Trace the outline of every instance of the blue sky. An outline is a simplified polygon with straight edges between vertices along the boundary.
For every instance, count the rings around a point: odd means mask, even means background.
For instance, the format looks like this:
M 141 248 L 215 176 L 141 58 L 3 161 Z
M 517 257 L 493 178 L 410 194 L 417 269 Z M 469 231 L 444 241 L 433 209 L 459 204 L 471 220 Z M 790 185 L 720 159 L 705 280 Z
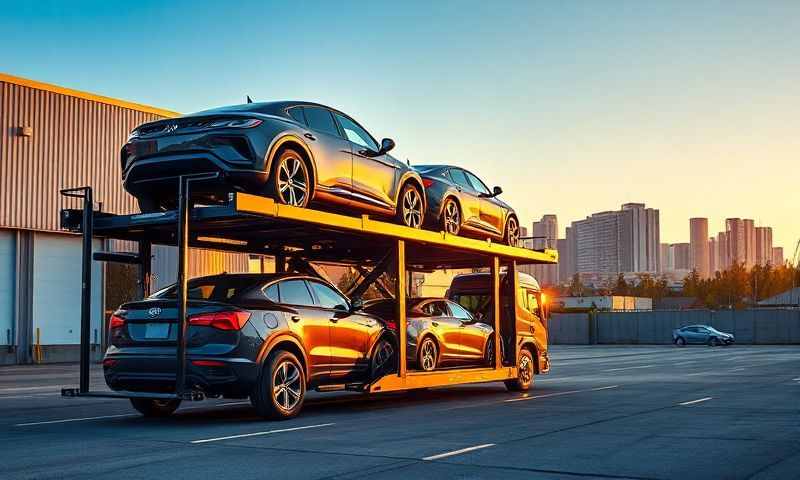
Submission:
M 96 93 L 185 112 L 242 101 L 246 94 L 258 100 L 311 99 L 340 108 L 360 120 L 375 136 L 395 138 L 398 157 L 416 163 L 461 163 L 491 183 L 501 185 L 526 224 L 545 213 L 557 213 L 561 224 L 634 200 L 661 209 L 662 241 L 688 241 L 688 217 L 708 216 L 712 235 L 723 228 L 724 217 L 753 217 L 757 224 L 773 226 L 776 243 L 789 249 L 800 236 L 800 139 L 797 116 L 800 111 L 800 1 L 739 2 L 735 1 L 409 2 L 141 2 L 123 7 L 121 2 L 0 2 L 0 27 L 6 41 L 0 44 L 0 71 Z

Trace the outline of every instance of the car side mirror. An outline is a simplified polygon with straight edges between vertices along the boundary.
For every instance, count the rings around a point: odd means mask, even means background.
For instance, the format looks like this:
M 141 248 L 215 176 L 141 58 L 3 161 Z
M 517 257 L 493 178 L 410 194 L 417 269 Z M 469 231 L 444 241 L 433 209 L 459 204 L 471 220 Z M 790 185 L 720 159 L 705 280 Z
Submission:
M 503 192 L 502 188 L 498 186 L 494 186 L 493 189 L 493 193 L 492 191 L 493 196 L 498 196 L 503 193 Z
M 363 310 L 364 306 L 363 299 L 359 297 L 356 297 L 351 300 L 350 309 L 351 312 L 354 312 L 358 311 Z
M 383 155 L 391 150 L 396 146 L 394 141 L 390 138 L 384 138 L 381 142 L 381 147 L 378 153 L 379 155 Z

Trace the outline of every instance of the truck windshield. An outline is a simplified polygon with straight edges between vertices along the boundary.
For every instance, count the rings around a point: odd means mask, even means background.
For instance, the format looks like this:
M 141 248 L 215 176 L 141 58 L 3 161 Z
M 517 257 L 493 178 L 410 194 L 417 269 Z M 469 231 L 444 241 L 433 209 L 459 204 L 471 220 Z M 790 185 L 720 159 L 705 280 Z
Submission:
M 479 294 L 454 294 L 451 299 L 465 308 L 477 318 L 481 318 L 486 319 L 491 318 L 492 308 L 493 310 L 492 299 L 491 295 Z

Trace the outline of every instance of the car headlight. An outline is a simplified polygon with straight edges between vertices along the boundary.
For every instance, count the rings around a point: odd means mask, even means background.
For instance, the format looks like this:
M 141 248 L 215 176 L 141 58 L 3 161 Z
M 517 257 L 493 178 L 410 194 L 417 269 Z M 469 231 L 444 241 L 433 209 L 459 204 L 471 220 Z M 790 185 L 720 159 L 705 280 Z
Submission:
M 132 130 L 129 135 L 127 141 L 129 141 L 133 139 L 137 138 L 141 135 L 138 129 L 139 128 Z
M 257 119 L 236 119 L 232 120 L 229 119 L 225 120 L 220 120 L 212 122 L 207 125 L 207 128 L 250 128 L 255 127 L 261 124 L 263 120 Z

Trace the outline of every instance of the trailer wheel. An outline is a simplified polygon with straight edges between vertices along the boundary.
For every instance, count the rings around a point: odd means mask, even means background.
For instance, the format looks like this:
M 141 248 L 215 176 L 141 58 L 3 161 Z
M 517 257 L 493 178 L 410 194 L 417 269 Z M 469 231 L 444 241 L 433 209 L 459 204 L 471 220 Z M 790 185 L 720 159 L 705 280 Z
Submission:
M 524 348 L 520 350 L 518 362 L 518 378 L 511 380 L 505 380 L 506 387 L 509 391 L 518 392 L 523 392 L 529 390 L 533 384 L 534 380 L 534 361 L 532 353 L 528 349 Z
M 145 417 L 167 417 L 174 413 L 181 404 L 181 400 L 177 399 L 171 400 L 163 400 L 139 398 L 131 398 L 130 401 L 134 409 L 135 409 Z
M 302 365 L 293 353 L 283 350 L 278 350 L 271 352 L 260 373 L 258 382 L 251 396 L 251 402 L 259 415 L 267 419 L 280 420 L 290 419 L 297 415 L 302 408 L 306 390 L 305 376 Z

